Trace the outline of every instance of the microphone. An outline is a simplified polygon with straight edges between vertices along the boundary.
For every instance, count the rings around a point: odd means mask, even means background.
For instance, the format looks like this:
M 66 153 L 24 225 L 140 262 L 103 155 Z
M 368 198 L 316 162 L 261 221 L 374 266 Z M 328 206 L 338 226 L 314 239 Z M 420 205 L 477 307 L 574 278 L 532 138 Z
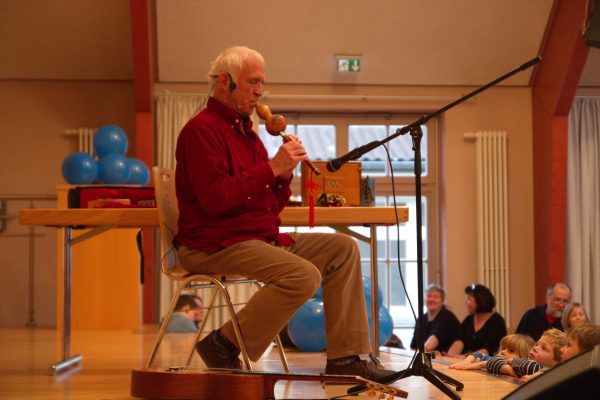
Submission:
M 352 160 L 355 160 L 359 158 L 364 154 L 381 145 L 382 141 L 374 141 L 364 145 L 363 145 L 352 150 L 346 154 L 340 157 L 331 160 L 327 162 L 326 167 L 329 172 L 335 172 L 340 169 L 343 165 Z

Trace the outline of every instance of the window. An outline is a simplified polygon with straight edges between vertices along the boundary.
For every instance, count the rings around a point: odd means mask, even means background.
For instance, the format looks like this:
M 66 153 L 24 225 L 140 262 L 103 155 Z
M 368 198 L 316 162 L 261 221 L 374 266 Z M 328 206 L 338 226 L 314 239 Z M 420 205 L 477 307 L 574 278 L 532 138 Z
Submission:
M 412 139 L 408 133 L 387 142 L 392 164 L 397 205 L 409 207 L 409 221 L 398 226 L 379 227 L 377 231 L 378 239 L 377 255 L 379 284 L 384 294 L 382 302 L 389 310 L 394 320 L 395 327 L 414 326 L 414 320 L 409 308 L 406 290 L 415 308 L 418 301 L 415 188 L 414 183 L 414 155 Z M 326 160 L 338 157 L 357 147 L 391 136 L 399 129 L 419 118 L 408 116 L 373 115 L 316 115 L 301 114 L 286 118 L 291 122 L 285 133 L 293 133 L 301 138 L 312 160 Z M 421 154 L 422 174 L 421 178 L 422 208 L 423 263 L 424 283 L 439 281 L 439 268 L 437 246 L 437 159 L 437 119 L 432 119 L 422 127 Z M 393 206 L 391 173 L 384 147 L 379 147 L 361 156 L 363 178 L 367 176 L 375 180 L 376 206 Z M 259 133 L 272 157 L 282 143 L 281 138 L 270 136 L 261 124 Z M 358 240 L 363 267 L 363 275 L 371 276 L 369 245 Z M 294 194 L 300 194 L 300 179 L 294 179 L 292 189 Z M 351 227 L 355 231 L 368 237 L 369 227 Z M 406 286 L 405 292 L 400 279 L 398 264 Z M 333 231 L 328 228 L 316 228 L 312 231 Z M 298 228 L 298 231 L 309 231 L 309 228 Z

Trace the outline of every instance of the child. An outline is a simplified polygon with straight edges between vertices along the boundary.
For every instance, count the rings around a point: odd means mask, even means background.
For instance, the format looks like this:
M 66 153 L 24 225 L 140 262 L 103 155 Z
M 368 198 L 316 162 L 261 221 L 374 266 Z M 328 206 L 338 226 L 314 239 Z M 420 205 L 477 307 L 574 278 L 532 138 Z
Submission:
M 523 358 L 527 356 L 536 343 L 534 341 L 530 336 L 521 334 L 505 335 L 500 342 L 500 350 L 498 355 L 506 359 L 519 358 Z M 449 366 L 450 369 L 466 370 L 481 369 L 486 367 L 487 362 L 491 357 L 491 356 L 477 352 L 467 355 L 463 361 Z
M 576 356 L 577 355 L 590 350 L 600 343 L 600 326 L 588 324 L 580 324 L 571 328 L 567 334 L 567 343 L 561 350 L 561 361 L 565 361 Z M 543 371 L 535 372 L 537 373 L 522 376 L 519 381 L 520 383 L 524 383 L 543 373 Z
M 567 343 L 562 350 L 562 361 L 565 361 L 577 355 L 590 350 L 600 343 L 600 326 L 589 324 L 579 324 L 570 329 L 567 334 Z
M 489 372 L 496 374 L 504 374 L 516 377 L 520 377 L 533 374 L 545 368 L 551 368 L 558 364 L 561 360 L 561 349 L 567 344 L 567 337 L 565 333 L 557 329 L 553 328 L 544 332 L 537 343 L 529 353 L 528 358 L 518 358 L 506 359 L 502 357 L 495 356 L 488 361 L 486 366 Z
M 563 312 L 562 321 L 563 331 L 566 332 L 573 326 L 583 323 L 591 323 L 584 308 L 580 303 L 574 302 L 566 306 Z

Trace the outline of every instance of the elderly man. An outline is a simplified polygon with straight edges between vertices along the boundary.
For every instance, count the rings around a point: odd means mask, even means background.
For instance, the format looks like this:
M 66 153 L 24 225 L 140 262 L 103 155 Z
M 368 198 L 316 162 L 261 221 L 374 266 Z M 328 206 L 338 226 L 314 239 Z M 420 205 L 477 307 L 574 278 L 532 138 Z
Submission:
M 522 317 L 516 330 L 516 333 L 527 334 L 537 341 L 541 336 L 543 332 L 551 328 L 563 330 L 561 319 L 564 308 L 570 302 L 571 294 L 571 290 L 565 283 L 554 283 L 547 288 L 546 295 L 546 304 L 540 305 L 526 311 Z
M 193 273 L 214 273 L 243 275 L 266 283 L 237 314 L 249 359 L 257 361 L 300 306 L 310 299 L 322 282 L 327 338 L 327 361 L 325 372 L 329 374 L 359 375 L 368 379 L 380 379 L 391 372 L 376 368 L 368 356 L 371 348 L 358 245 L 352 238 L 343 234 L 309 233 L 288 234 L 279 231 L 279 214 L 291 196 L 290 184 L 295 166 L 308 157 L 300 141 L 293 138 L 282 145 L 270 161 L 266 149 L 254 129 L 250 118 L 263 91 L 265 76 L 265 63 L 261 54 L 254 50 L 238 46 L 226 50 L 215 59 L 208 74 L 210 85 L 207 107 L 189 121 L 182 130 L 177 141 L 176 191 L 179 208 L 178 254 L 182 267 Z M 196 344 L 196 349 L 208 367 L 238 369 L 243 368 L 238 357 L 240 350 L 230 321 Z

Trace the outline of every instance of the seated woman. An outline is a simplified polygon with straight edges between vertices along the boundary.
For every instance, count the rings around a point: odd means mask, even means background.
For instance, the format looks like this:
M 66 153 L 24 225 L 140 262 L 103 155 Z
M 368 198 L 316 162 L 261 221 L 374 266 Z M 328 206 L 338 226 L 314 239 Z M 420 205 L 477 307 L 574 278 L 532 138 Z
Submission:
M 495 298 L 488 288 L 479 284 L 473 284 L 465 287 L 466 298 L 465 303 L 469 315 L 463 320 L 458 337 L 451 346 L 447 353 L 451 356 L 455 356 L 477 352 L 490 355 L 494 354 L 498 351 L 500 341 L 507 333 L 506 324 L 504 318 L 494 310 L 495 306 Z
M 444 305 L 445 297 L 445 291 L 440 287 L 436 285 L 430 285 L 427 290 L 425 302 L 428 310 L 423 317 L 425 321 L 424 338 L 424 352 L 430 352 L 435 351 L 442 352 L 446 352 L 449 348 L 456 338 L 456 334 L 460 328 L 460 323 L 456 316 Z M 416 326 L 410 346 L 413 349 L 418 348 L 417 335 Z

